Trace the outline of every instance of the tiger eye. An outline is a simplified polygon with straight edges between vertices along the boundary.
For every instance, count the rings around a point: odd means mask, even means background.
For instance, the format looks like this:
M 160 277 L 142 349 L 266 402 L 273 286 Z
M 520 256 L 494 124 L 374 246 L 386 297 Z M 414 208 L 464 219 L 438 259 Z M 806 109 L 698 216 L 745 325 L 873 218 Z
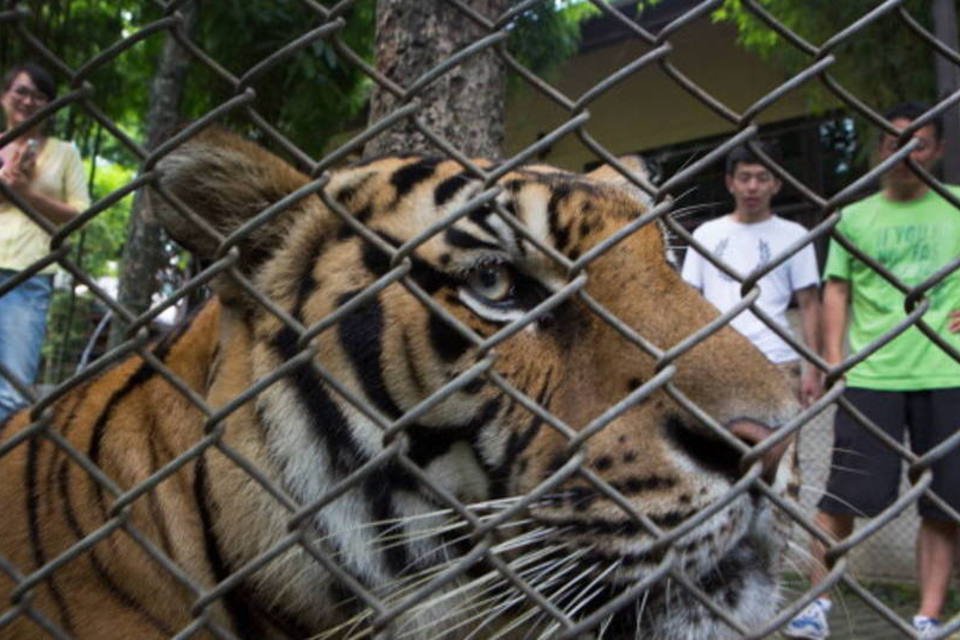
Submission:
M 482 286 L 486 288 L 492 288 L 498 283 L 498 274 L 493 270 L 489 268 L 484 268 L 479 273 L 478 277 Z
M 513 290 L 513 277 L 508 265 L 497 263 L 489 263 L 477 267 L 470 276 L 469 283 L 471 287 L 478 295 L 492 302 L 500 302 L 509 296 Z

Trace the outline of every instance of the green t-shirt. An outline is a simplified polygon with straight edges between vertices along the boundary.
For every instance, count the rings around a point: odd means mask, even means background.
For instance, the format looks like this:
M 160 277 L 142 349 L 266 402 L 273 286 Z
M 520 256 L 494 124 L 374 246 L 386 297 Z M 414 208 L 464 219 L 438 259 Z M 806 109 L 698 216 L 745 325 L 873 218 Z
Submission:
M 917 201 L 892 202 L 878 193 L 846 208 L 836 229 L 858 249 L 879 262 L 904 284 L 912 287 L 924 281 L 939 269 L 960 256 L 960 212 L 931 189 Z M 960 387 L 960 364 L 930 340 L 914 325 L 849 371 L 847 378 L 848 386 L 880 390 L 909 390 Z M 906 318 L 905 295 L 835 241 L 831 239 L 824 277 L 846 280 L 850 283 L 851 299 L 849 338 L 851 353 L 858 353 Z M 948 332 L 948 313 L 960 307 L 960 272 L 959 268 L 926 293 L 932 304 L 922 319 L 951 347 L 960 351 L 960 335 Z M 949 191 L 960 199 L 960 187 L 950 185 Z

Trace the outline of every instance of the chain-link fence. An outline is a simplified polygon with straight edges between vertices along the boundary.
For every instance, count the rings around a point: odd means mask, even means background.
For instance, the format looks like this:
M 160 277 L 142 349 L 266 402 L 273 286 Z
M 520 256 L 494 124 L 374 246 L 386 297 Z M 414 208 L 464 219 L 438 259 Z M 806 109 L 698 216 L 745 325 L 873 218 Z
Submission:
M 911 156 L 922 143 L 912 135 L 960 102 L 955 90 L 901 132 L 832 76 L 833 65 L 860 33 L 881 21 L 893 21 L 912 35 L 909 42 L 885 44 L 888 49 L 924 47 L 960 66 L 960 56 L 929 33 L 899 1 L 880 2 L 817 46 L 803 39 L 757 2 L 744 0 L 740 7 L 807 64 L 744 110 L 732 110 L 672 63 L 672 38 L 708 18 L 723 2 L 686 3 L 672 20 L 651 33 L 622 6 L 593 1 L 597 12 L 647 49 L 582 95 L 570 95 L 524 66 L 504 45 L 522 15 L 541 2 L 520 2 L 494 17 L 456 0 L 444 7 L 481 34 L 474 43 L 434 62 L 405 87 L 355 50 L 345 37 L 363 2 L 262 4 L 262 11 L 306 10 L 313 20 L 258 63 L 234 73 L 233 61 L 215 59 L 196 42 L 206 26 L 190 0 L 151 4 L 157 18 L 98 48 L 82 65 L 69 65 L 33 26 L 43 7 L 10 5 L 0 13 L 3 38 L 53 70 L 70 89 L 0 136 L 0 148 L 68 109 L 138 164 L 136 176 L 104 193 L 70 222 L 57 226 L 17 190 L 0 185 L 3 196 L 51 236 L 47 255 L 0 281 L 0 298 L 54 264 L 87 293 L 77 355 L 47 353 L 47 362 L 82 360 L 74 373 L 57 373 L 40 392 L 0 370 L 33 405 L 28 418 L 6 425 L 0 445 L 6 532 L 0 568 L 7 598 L 0 613 L 0 637 L 427 637 L 761 637 L 772 635 L 823 590 L 842 587 L 901 634 L 913 633 L 899 606 L 872 592 L 862 575 L 904 576 L 915 526 L 902 520 L 923 495 L 960 523 L 960 514 L 930 491 L 933 464 L 956 449 L 960 431 L 920 457 L 867 420 L 842 396 L 845 374 L 912 326 L 959 363 L 954 338 L 925 320 L 934 292 L 960 265 L 960 256 L 907 285 L 891 266 L 835 232 L 842 210 L 888 170 L 903 162 L 935 193 L 960 210 L 958 196 Z M 597 261 L 659 226 L 710 255 L 674 216 L 691 181 L 743 142 L 817 214 L 805 238 L 746 275 L 711 257 L 717 267 L 742 281 L 743 302 L 668 343 L 657 343 L 588 289 Z M 720 539 L 740 514 L 751 510 L 791 524 L 794 539 L 781 572 L 806 576 L 808 536 L 828 540 L 813 523 L 813 498 L 819 497 L 829 460 L 831 415 L 838 405 L 858 415 L 860 425 L 903 458 L 909 479 L 895 503 L 828 550 L 829 572 L 819 587 L 799 586 L 774 603 L 775 587 L 751 574 L 762 559 L 736 547 L 719 560 L 694 544 L 701 532 Z M 903 316 L 893 329 L 834 368 L 759 308 L 757 283 L 809 243 L 831 237 L 903 295 Z M 730 320 L 746 309 L 751 311 L 826 375 L 827 391 L 817 402 L 780 421 L 771 437 L 743 437 L 734 415 L 713 416 L 681 380 L 685 359 L 700 357 Z M 615 234 L 576 256 L 564 251 L 563 240 L 526 227 L 501 179 L 566 137 L 575 137 L 595 159 L 614 166 L 652 206 Z M 493 50 L 504 70 L 566 115 L 563 123 L 520 152 L 493 165 L 472 161 L 421 118 L 418 96 L 451 70 Z M 730 135 L 710 152 L 654 184 L 628 171 L 619 150 L 592 137 L 590 105 L 638 72 L 658 71 L 730 128 Z M 650 365 L 650 375 L 593 415 L 556 416 L 547 387 L 524 387 L 497 365 L 509 343 L 552 322 L 562 327 L 568 306 L 587 314 Z M 171 281 L 147 312 L 129 310 L 77 257 L 83 233 L 128 195 L 149 190 L 151 201 L 195 224 L 186 235 L 217 239 L 194 269 Z M 836 106 L 899 141 L 887 158 L 837 193 L 816 193 L 755 147 L 759 123 L 778 99 L 809 84 L 820 84 Z M 373 178 L 338 184 L 330 169 L 360 155 L 369 141 L 397 126 L 410 126 L 434 152 L 460 167 L 448 190 L 475 183 L 470 197 L 405 238 L 388 238 L 345 204 Z M 455 232 L 469 218 L 495 238 L 514 238 L 565 276 L 528 307 L 499 312 L 503 329 L 485 333 L 434 296 L 420 255 L 441 238 L 455 246 L 474 241 Z M 247 223 L 226 231 L 199 219 L 203 193 L 185 201 L 166 181 L 178 165 L 166 160 L 203 139 L 201 131 L 220 121 L 242 122 L 258 141 L 286 155 L 305 173 L 302 179 L 273 174 L 283 184 L 269 201 L 228 204 L 256 206 Z M 100 71 L 120 66 L 140 43 L 166 40 L 193 66 L 230 89 L 228 96 L 172 135 L 141 145 L 98 102 L 115 88 L 91 81 Z M 283 114 L 258 112 L 256 84 L 320 42 L 322 52 L 396 99 L 388 113 L 369 125 L 344 126 L 325 151 L 305 151 L 311 142 L 287 134 Z M 316 245 L 285 276 L 291 281 L 267 291 L 242 260 L 255 260 L 257 230 L 320 198 L 340 225 L 336 230 L 373 248 L 339 263 L 377 264 L 376 277 L 343 302 L 309 301 L 327 312 L 311 324 L 301 312 L 310 291 L 335 273 L 307 269 L 326 249 Z M 655 474 L 632 480 L 605 473 L 615 455 L 630 464 L 648 452 L 630 451 L 621 424 L 665 396 L 698 426 L 664 426 L 666 440 L 709 467 L 724 446 L 736 451 L 733 478 L 691 514 L 680 507 L 695 500 Z M 196 303 L 213 280 L 233 282 L 220 294 L 241 297 L 277 336 L 269 355 L 238 338 L 215 347 L 196 337 L 155 342 L 151 330 L 163 312 Z M 407 292 L 407 313 L 430 319 L 430 338 L 407 333 L 368 352 L 331 355 L 322 342 L 325 333 L 356 323 L 378 340 L 398 318 L 361 312 L 392 287 Z M 378 369 L 400 368 L 413 354 L 454 349 L 470 350 L 473 364 L 439 382 L 408 373 L 412 387 L 432 391 L 401 410 Z M 317 460 L 323 480 L 269 428 L 277 401 L 317 417 L 328 444 Z M 439 411 L 461 418 L 492 392 L 499 398 L 487 408 L 499 418 L 521 412 L 532 431 L 488 436 L 500 443 L 471 443 L 477 425 L 444 431 L 423 427 Z M 800 505 L 768 473 L 779 444 L 797 434 L 802 442 Z M 536 452 L 509 460 L 546 432 L 561 455 L 541 462 Z M 516 496 L 515 464 L 544 466 L 543 476 Z M 229 426 L 263 423 L 262 444 L 230 439 Z M 120 341 L 107 347 L 100 322 L 108 314 L 126 325 Z M 380 554 L 405 578 L 391 590 L 378 583 Z M 237 357 L 274 365 L 265 376 L 232 370 Z M 196 163 L 197 181 L 247 166 Z M 196 429 L 157 436 L 156 413 Z M 168 363 L 171 351 L 198 362 L 190 380 Z M 429 179 L 439 162 L 432 162 L 384 186 Z M 568 505 L 569 520 L 550 524 L 541 510 Z M 105 431 L 148 430 L 107 445 Z M 207 305 L 194 324 L 217 336 Z M 466 483 L 479 474 L 491 483 L 482 492 Z M 486 319 L 492 312 L 474 299 L 466 306 Z M 286 408 L 283 423 L 307 420 Z M 636 497 L 650 491 L 659 512 Z M 224 530 L 227 505 L 238 523 Z M 641 104 L 621 124 L 644 117 Z M 181 523 L 196 539 L 176 539 Z M 103 460 L 127 460 L 133 472 Z M 665 318 L 688 310 L 663 307 Z M 163 264 L 184 265 L 174 253 Z M 474 456 L 452 456 L 461 445 Z

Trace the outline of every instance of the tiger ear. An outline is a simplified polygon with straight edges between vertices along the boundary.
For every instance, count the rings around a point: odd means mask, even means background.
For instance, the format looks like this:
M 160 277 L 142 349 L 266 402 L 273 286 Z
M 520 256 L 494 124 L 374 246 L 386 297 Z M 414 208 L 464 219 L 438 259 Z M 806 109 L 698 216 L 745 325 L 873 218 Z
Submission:
M 645 203 L 648 207 L 652 207 L 652 199 L 647 191 L 639 187 L 616 168 L 608 164 L 604 164 L 584 175 L 590 180 L 618 185 L 630 191 Z M 617 158 L 618 162 L 640 183 L 652 188 L 650 172 L 644 160 L 638 154 L 628 154 Z
M 251 218 L 309 182 L 309 178 L 261 147 L 221 128 L 209 128 L 185 142 L 160 160 L 157 165 L 161 188 L 180 202 L 175 204 L 158 190 L 150 194 L 150 208 L 154 216 L 177 242 L 202 259 L 210 259 L 215 256 L 223 240 Z M 237 243 L 241 257 L 238 266 L 243 272 L 253 272 L 285 238 L 295 213 L 307 205 L 307 200 L 316 201 L 316 196 L 308 196 L 245 234 Z

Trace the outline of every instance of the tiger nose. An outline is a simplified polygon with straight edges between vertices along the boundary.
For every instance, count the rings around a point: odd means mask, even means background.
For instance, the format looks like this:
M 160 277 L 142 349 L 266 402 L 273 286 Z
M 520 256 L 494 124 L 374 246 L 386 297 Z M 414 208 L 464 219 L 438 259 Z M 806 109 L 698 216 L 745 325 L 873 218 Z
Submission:
M 758 446 L 775 433 L 774 429 L 760 422 L 747 418 L 739 418 L 729 422 L 726 426 L 731 433 L 750 447 Z M 758 458 L 748 457 L 749 464 L 759 459 L 762 466 L 762 475 L 767 481 L 772 481 L 781 460 L 790 443 L 789 436 L 768 449 Z

